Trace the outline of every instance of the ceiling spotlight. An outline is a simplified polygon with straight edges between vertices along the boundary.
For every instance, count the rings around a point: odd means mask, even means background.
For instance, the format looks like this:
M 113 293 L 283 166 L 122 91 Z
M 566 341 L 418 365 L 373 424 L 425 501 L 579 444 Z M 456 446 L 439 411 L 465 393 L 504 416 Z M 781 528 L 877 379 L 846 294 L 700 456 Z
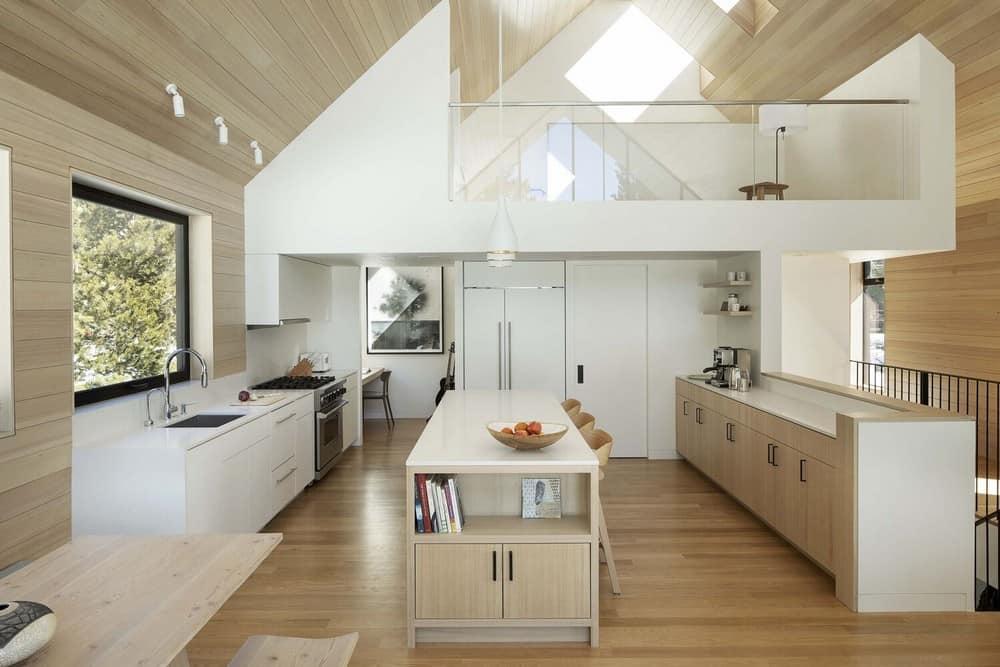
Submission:
M 254 161 L 255 165 L 260 166 L 263 164 L 263 158 L 262 151 L 257 140 L 250 141 L 250 146 L 253 151 Z
M 218 127 L 218 143 L 221 145 L 227 145 L 229 141 L 228 132 L 228 128 L 222 116 L 216 116 L 213 123 Z
M 173 110 L 175 117 L 182 118 L 185 116 L 184 101 L 175 84 L 171 83 L 165 87 L 166 92 L 172 96 L 173 100 Z

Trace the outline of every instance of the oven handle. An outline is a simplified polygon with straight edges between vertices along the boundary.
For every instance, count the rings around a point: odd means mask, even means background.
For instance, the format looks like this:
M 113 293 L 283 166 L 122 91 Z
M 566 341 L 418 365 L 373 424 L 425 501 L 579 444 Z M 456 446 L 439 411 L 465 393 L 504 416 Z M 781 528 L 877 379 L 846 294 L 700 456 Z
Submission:
M 345 406 L 349 404 L 349 401 L 343 399 L 342 402 L 338 404 L 333 408 L 326 413 L 318 412 L 316 414 L 317 421 L 325 421 L 341 410 Z

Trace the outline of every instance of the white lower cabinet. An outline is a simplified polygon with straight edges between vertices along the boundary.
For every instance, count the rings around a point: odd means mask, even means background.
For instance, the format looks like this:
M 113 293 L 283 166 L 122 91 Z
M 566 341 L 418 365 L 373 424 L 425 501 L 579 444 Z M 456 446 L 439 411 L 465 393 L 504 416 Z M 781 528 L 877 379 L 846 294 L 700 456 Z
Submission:
M 296 420 L 296 435 L 295 454 L 296 470 L 294 476 L 295 493 L 302 491 L 307 485 L 313 481 L 315 473 L 315 415 L 312 411 L 312 398 L 308 397 L 310 411 L 301 411 Z
M 360 408 L 362 401 L 359 390 L 357 373 L 348 374 L 345 384 L 347 392 L 344 397 L 348 401 L 342 410 L 343 440 L 345 449 L 356 444 L 360 434 Z

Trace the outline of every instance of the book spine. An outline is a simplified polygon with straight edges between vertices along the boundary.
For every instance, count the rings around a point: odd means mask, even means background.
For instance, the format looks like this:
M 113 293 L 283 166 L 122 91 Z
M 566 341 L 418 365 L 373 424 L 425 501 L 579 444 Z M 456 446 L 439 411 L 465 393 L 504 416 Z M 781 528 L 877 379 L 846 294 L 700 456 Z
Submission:
M 441 533 L 440 512 L 440 507 L 437 496 L 435 485 L 432 478 L 427 479 L 428 490 L 431 506 L 433 507 L 432 522 L 432 531 L 435 533 Z
M 452 511 L 454 521 L 456 528 L 456 532 L 462 532 L 462 520 L 458 505 L 458 492 L 456 483 L 454 477 L 449 476 L 447 480 L 450 493 L 450 507 Z
M 421 495 L 419 490 L 419 486 L 415 486 L 414 489 L 415 525 L 418 533 L 423 533 L 424 529 L 423 514 L 421 500 Z
M 431 510 L 428 501 L 428 497 L 425 474 L 417 474 L 417 484 L 422 502 L 423 514 L 423 532 L 432 532 L 431 521 Z
M 439 519 L 439 523 L 442 529 L 442 533 L 451 533 L 448 516 L 447 505 L 441 480 L 438 477 L 435 482 L 437 493 Z
M 458 532 L 456 525 L 456 519 L 454 511 L 453 499 L 449 477 L 442 480 L 443 484 L 443 490 L 445 495 L 447 508 L 448 512 L 449 526 L 451 532 Z

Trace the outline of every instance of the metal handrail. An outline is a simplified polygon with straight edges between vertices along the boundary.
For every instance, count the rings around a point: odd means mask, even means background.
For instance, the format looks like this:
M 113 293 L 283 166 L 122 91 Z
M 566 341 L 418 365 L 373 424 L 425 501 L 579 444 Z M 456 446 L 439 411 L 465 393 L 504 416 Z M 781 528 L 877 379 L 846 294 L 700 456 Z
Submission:
M 909 99 L 893 99 L 842 99 L 778 100 L 678 100 L 622 101 L 566 101 L 562 102 L 542 101 L 503 101 L 503 107 L 593 107 L 616 106 L 750 106 L 773 105 L 906 105 L 910 103 Z M 449 102 L 449 108 L 495 108 L 499 106 L 498 102 L 492 101 L 482 102 Z

